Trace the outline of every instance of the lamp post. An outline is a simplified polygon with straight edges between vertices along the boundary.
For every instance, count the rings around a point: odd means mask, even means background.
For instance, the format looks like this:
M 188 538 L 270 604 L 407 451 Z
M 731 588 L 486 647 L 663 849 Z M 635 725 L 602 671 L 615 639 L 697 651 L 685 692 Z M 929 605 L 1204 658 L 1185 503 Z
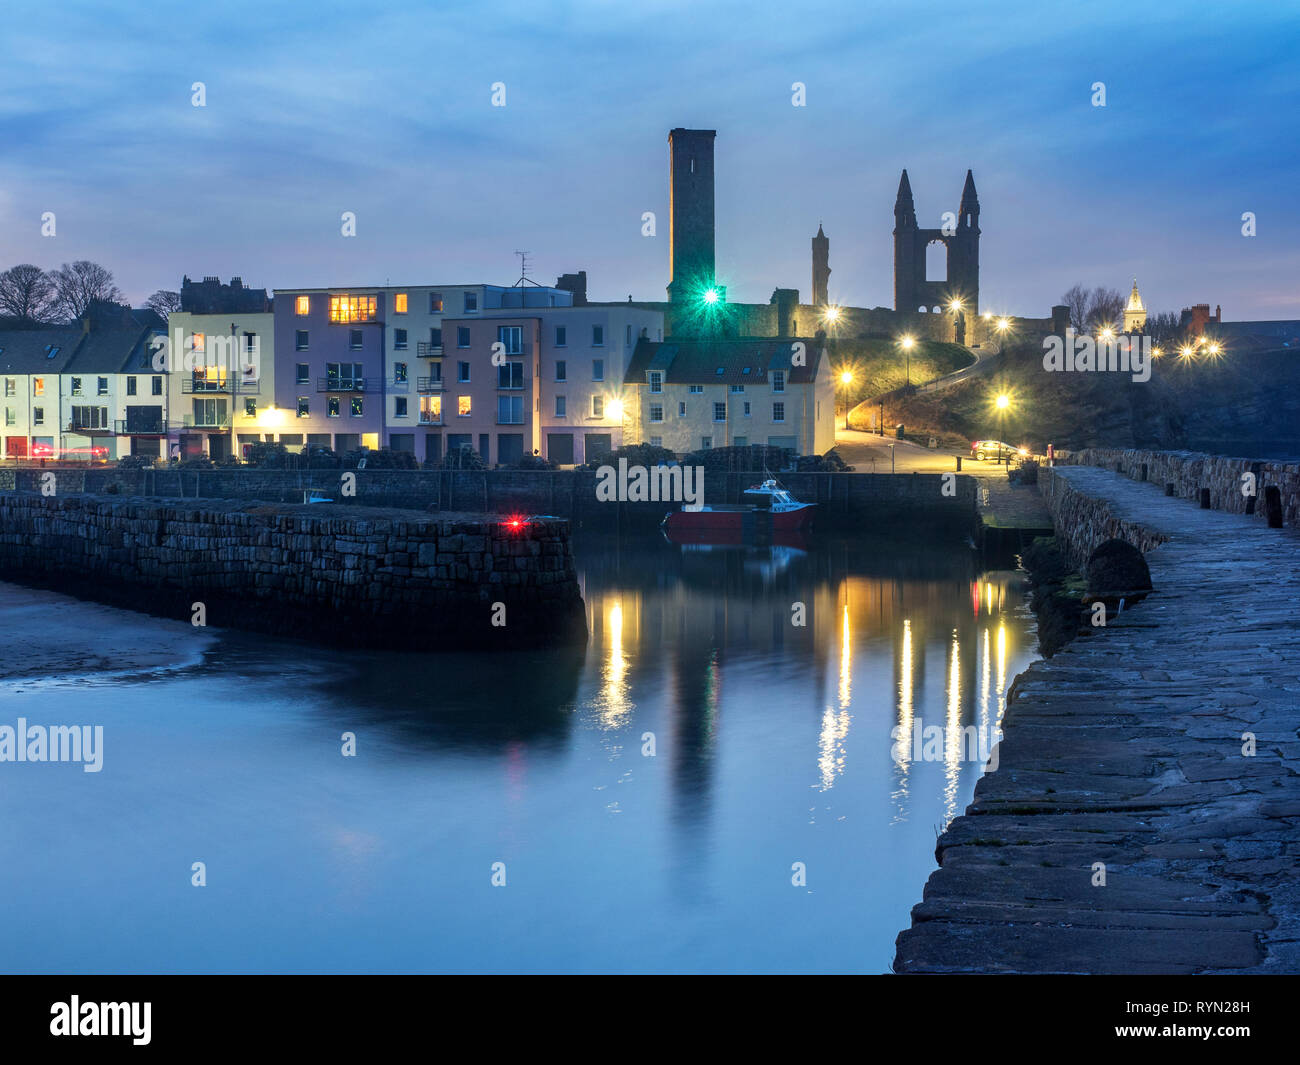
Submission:
M 849 422 L 849 395 L 848 388 L 851 384 L 853 379 L 853 375 L 851 371 L 845 370 L 840 375 L 840 381 L 844 388 L 845 418 L 844 427 L 847 431 L 850 427 Z
M 906 379 L 906 386 L 910 388 L 910 353 L 915 344 L 915 339 L 910 335 L 904 335 L 899 342 L 905 353 Z

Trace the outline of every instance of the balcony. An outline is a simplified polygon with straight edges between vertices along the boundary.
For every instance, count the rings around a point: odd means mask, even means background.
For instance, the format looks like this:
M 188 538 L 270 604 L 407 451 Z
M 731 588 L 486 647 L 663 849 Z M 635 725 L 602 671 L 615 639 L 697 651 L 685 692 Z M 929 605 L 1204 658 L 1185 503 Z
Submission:
M 240 379 L 228 378 L 224 380 L 212 380 L 185 378 L 182 382 L 182 394 L 244 394 L 259 393 L 261 383 L 256 379 Z
M 114 435 L 114 430 L 109 424 L 94 424 L 74 419 L 67 422 L 64 427 L 63 432 L 94 436 L 107 436 Z
M 363 378 L 328 377 L 317 379 L 317 393 L 329 392 L 334 393 L 361 393 L 374 390 L 377 386 L 377 380 L 373 378 Z
M 177 430 L 229 430 L 231 426 L 231 417 L 228 413 L 209 416 L 196 416 L 192 414 L 184 415 L 181 422 L 171 424 L 170 428 Z
M 442 344 L 434 344 L 430 342 L 417 342 L 417 355 L 420 357 L 442 357 L 443 353 L 443 348 Z
M 445 389 L 442 377 L 421 377 L 417 379 L 417 391 L 421 393 L 440 393 Z
M 166 431 L 164 423 L 160 418 L 141 418 L 114 421 L 114 432 L 118 435 L 163 435 Z
M 433 413 L 421 411 L 419 417 L 419 424 L 426 426 L 440 426 L 444 424 L 441 414 L 437 415 Z

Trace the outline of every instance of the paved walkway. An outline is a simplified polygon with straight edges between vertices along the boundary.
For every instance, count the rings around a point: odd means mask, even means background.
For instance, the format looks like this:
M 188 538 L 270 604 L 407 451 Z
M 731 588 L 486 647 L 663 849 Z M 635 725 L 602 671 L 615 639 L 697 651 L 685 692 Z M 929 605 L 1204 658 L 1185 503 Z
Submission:
M 1018 676 L 1011 689 L 998 770 L 982 778 L 967 811 L 937 841 L 942 866 L 930 877 L 910 928 L 898 937 L 896 972 L 1145 973 L 1300 972 L 1300 606 L 1300 534 L 1269 529 L 1259 520 L 1208 510 L 1098 468 L 1057 468 L 1080 491 L 1110 500 L 1113 513 L 1166 533 L 1172 538 L 1147 555 L 1156 592 L 1149 599 Z M 1243 757 L 1244 733 L 1255 735 L 1256 754 Z M 1096 863 L 1104 863 L 1105 886 L 1094 886 Z

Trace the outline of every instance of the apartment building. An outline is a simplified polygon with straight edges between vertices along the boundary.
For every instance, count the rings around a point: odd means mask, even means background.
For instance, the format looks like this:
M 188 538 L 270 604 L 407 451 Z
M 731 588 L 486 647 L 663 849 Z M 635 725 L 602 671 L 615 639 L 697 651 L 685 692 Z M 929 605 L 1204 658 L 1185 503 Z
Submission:
M 637 346 L 624 380 L 626 392 L 624 435 L 630 443 L 646 442 L 681 453 L 717 447 L 762 444 L 796 449 L 799 454 L 823 454 L 835 445 L 834 384 L 828 358 L 815 339 L 745 339 L 644 341 Z
M 586 462 L 623 444 L 624 375 L 638 341 L 662 338 L 663 312 L 619 305 L 598 307 L 503 308 L 486 310 L 476 317 L 448 317 L 443 324 L 443 373 L 438 390 L 421 397 L 426 449 L 437 454 L 458 447 L 476 450 L 488 465 L 516 463 L 523 454 L 538 454 L 561 466 Z
M 275 438 L 287 416 L 275 407 L 275 319 L 272 311 L 195 313 L 173 312 L 168 319 L 166 360 L 169 455 L 182 458 L 205 456 L 217 461 L 233 455 L 243 459 L 254 442 Z

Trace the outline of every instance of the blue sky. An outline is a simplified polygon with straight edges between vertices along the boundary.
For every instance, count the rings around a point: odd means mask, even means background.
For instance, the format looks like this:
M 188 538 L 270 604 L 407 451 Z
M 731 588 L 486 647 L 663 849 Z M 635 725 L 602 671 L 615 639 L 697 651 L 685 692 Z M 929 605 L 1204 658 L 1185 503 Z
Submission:
M 1206 8 L 1177 3 L 977 4 L 571 2 L 567 3 L 245 3 L 173 5 L 8 2 L 0 48 L 0 265 L 94 259 L 110 267 L 133 302 L 188 275 L 233 274 L 265 287 L 515 281 L 517 248 L 531 251 L 537 281 L 586 268 L 592 299 L 663 299 L 668 275 L 668 129 L 679 126 L 717 129 L 717 264 L 734 300 L 765 301 L 777 285 L 810 293 L 809 241 L 821 221 L 831 241 L 832 298 L 847 305 L 892 306 L 892 207 L 901 168 L 908 168 L 922 226 L 956 208 L 966 169 L 973 168 L 982 203 L 982 307 L 1039 317 L 1075 281 L 1126 289 L 1135 273 L 1151 310 L 1222 303 L 1225 319 L 1300 317 L 1300 74 L 1300 5 L 1246 2 Z M 356 212 L 358 236 L 340 236 L 341 212 Z M 658 236 L 641 236 L 641 212 L 657 212 Z M 40 236 L 43 211 L 56 212 L 57 237 Z M 206 83 L 207 107 L 191 107 L 192 82 Z M 807 107 L 791 106 L 792 82 L 807 84 Z M 1258 236 L 1240 235 L 1244 211 L 1256 212 Z M 505 82 L 507 106 L 491 107 L 491 84 Z M 1093 82 L 1106 83 L 1107 107 L 1091 106 Z

